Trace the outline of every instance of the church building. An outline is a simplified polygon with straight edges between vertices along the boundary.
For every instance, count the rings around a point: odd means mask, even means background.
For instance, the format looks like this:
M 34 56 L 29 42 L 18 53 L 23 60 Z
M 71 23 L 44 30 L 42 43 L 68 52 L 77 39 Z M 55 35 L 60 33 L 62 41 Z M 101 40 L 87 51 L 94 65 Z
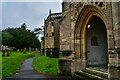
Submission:
M 116 79 L 120 79 L 119 74 L 120 76 L 120 2 L 104 2 L 106 1 L 100 2 L 75 2 L 73 1 L 69 2 L 63 1 L 62 6 L 62 12 L 61 16 L 58 20 L 59 29 L 57 31 L 60 33 L 56 33 L 59 35 L 53 40 L 58 39 L 58 47 L 55 47 L 60 51 L 56 53 L 59 54 L 59 73 L 66 74 L 71 74 L 75 76 L 76 77 L 80 77 L 84 79 L 86 75 L 95 79 L 108 79 L 112 80 Z M 46 32 L 45 33 L 45 48 L 53 48 L 49 46 L 50 43 L 52 47 L 53 42 L 46 41 L 47 40 L 52 40 L 52 36 L 53 36 L 51 32 L 51 37 L 46 37 L 49 36 L 49 32 Z M 49 25 L 53 25 L 52 23 L 53 19 L 55 21 L 53 17 L 50 22 L 46 20 L 45 23 L 46 27 L 45 28 L 45 32 L 48 29 Z M 84 73 L 84 76 L 80 76 L 83 75 Z

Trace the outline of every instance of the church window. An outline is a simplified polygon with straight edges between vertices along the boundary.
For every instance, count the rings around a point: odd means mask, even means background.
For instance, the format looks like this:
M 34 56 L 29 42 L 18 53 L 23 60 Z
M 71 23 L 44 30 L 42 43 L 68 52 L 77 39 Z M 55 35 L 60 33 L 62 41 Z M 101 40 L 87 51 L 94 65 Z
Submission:
M 53 20 L 51 23 L 51 26 L 54 26 Z
M 91 39 L 91 46 L 98 46 L 98 38 L 95 36 L 94 35 Z

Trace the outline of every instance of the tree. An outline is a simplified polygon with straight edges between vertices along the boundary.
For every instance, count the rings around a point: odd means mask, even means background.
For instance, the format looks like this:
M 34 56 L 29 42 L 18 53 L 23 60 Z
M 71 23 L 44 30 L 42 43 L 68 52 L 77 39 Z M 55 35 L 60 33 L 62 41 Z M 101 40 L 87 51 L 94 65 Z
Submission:
M 16 28 L 8 28 L 4 30 L 2 30 L 3 40 L 2 38 L 3 45 L 8 45 L 6 46 L 14 47 L 18 49 L 28 48 L 31 47 L 36 48 L 34 47 L 39 47 L 40 45 L 40 43 L 38 39 L 37 38 L 36 34 L 33 32 L 27 29 L 26 30 L 27 26 L 25 23 L 20 26 L 22 27 Z
M 3 31 L 2 34 L 2 44 L 5 45 L 10 46 L 11 44 L 11 42 L 13 38 L 13 36 L 8 32 Z
M 35 28 L 33 32 L 37 35 L 38 38 L 40 34 L 44 34 L 43 33 L 42 29 L 43 30 L 42 28 Z
M 26 30 L 27 26 L 24 22 L 21 26 L 21 30 L 22 29 Z

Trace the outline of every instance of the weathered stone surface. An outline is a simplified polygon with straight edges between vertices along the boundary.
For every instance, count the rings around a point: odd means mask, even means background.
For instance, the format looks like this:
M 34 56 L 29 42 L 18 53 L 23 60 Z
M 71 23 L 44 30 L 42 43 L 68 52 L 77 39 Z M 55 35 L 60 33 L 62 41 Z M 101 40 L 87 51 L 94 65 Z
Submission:
M 57 46 L 57 44 L 52 44 L 54 43 L 58 43 L 60 50 L 61 51 L 68 50 L 72 51 L 74 56 L 71 57 L 73 58 L 68 58 L 68 56 L 64 57 L 64 59 L 61 59 L 59 60 L 60 70 L 62 73 L 73 73 L 73 72 L 81 70 L 87 67 L 88 63 L 88 57 L 91 55 L 87 55 L 91 52 L 87 50 L 89 48 L 87 44 L 91 42 L 93 40 L 89 39 L 88 43 L 87 41 L 88 39 L 87 35 L 88 29 L 88 25 L 93 23 L 91 22 L 93 18 L 94 17 L 96 16 L 100 19 L 97 21 L 101 20 L 102 21 L 101 24 L 103 23 L 105 25 L 98 25 L 101 23 L 96 21 L 95 22 L 97 27 L 99 27 L 104 26 L 105 30 L 104 32 L 102 31 L 102 29 L 100 33 L 100 28 L 95 28 L 90 34 L 94 36 L 99 32 L 98 35 L 102 35 L 105 37 L 107 37 L 106 44 L 105 43 L 103 39 L 104 38 L 98 40 L 99 45 L 96 46 L 91 46 L 92 50 L 94 48 L 93 52 L 99 53 L 99 54 L 95 55 L 96 54 L 92 55 L 95 57 L 98 56 L 98 58 L 102 57 L 103 63 L 106 59 L 106 63 L 110 66 L 104 66 L 108 68 L 109 77 L 110 79 L 115 78 L 119 78 L 119 75 L 118 77 L 120 71 L 118 70 L 119 68 L 120 62 L 119 51 L 117 51 L 115 50 L 120 48 L 120 2 L 111 3 L 109 2 L 63 2 L 62 5 L 62 18 L 60 21 L 60 23 L 56 23 L 56 25 L 59 24 L 59 29 L 55 32 L 60 32 L 55 34 L 59 35 L 54 38 L 46 37 L 45 38 L 45 48 L 49 48 Z M 52 22 L 48 20 L 48 21 L 46 24 L 46 26 L 50 26 L 45 30 L 45 37 L 47 33 L 48 33 L 48 36 L 51 36 L 51 31 L 55 31 L 56 30 L 55 29 L 53 30 L 50 25 L 51 23 Z M 106 47 L 108 48 L 101 48 L 101 50 L 95 49 L 95 47 L 99 46 L 102 45 L 108 46 Z M 105 54 L 109 53 L 108 54 L 107 56 L 100 56 L 100 54 L 100 52 Z M 53 39 L 55 39 L 58 41 L 53 41 Z M 102 33 L 107 32 L 106 33 L 105 35 Z M 101 40 L 101 44 L 99 40 Z M 107 49 L 107 51 L 105 50 L 103 49 Z M 93 32 L 97 31 L 96 32 L 96 33 Z M 94 43 L 96 42 L 94 41 L 93 41 Z M 102 43 L 103 41 L 104 43 L 104 44 Z M 96 58 L 95 61 L 97 60 Z M 104 57 L 105 59 L 103 59 Z M 111 50 L 113 51 L 110 51 Z
M 93 5 L 98 9 L 98 13 L 99 11 L 103 14 L 102 15 L 101 17 L 104 19 L 102 19 L 105 24 L 107 33 L 108 47 L 108 49 L 114 49 L 115 47 L 115 43 L 117 48 L 119 45 L 119 41 L 118 37 L 120 36 L 116 35 L 115 37 L 114 33 L 117 34 L 119 33 L 118 29 L 117 27 L 115 31 L 114 32 L 114 27 L 112 23 L 113 23 L 112 20 L 113 16 L 112 18 L 112 12 L 115 12 L 110 10 L 112 10 L 111 4 L 109 3 L 103 2 L 103 5 L 100 5 L 100 3 L 84 3 L 86 2 L 82 3 L 76 3 L 78 2 L 74 3 L 74 2 L 72 3 L 67 3 L 66 8 L 65 6 L 65 9 L 63 5 L 64 10 L 63 14 L 63 18 L 62 23 L 60 29 L 60 48 L 61 52 L 63 50 L 73 50 L 74 54 L 75 54 L 75 59 L 72 59 L 71 63 L 69 65 L 69 69 L 71 68 L 72 71 L 71 72 L 77 71 L 83 69 L 82 65 L 83 66 L 86 67 L 86 56 L 87 52 L 85 51 L 86 49 L 86 45 L 85 47 L 86 43 L 85 40 L 86 40 L 84 36 L 82 36 L 83 32 L 79 30 L 83 27 L 84 23 L 82 26 L 78 26 L 81 28 L 76 28 L 76 30 L 78 30 L 76 34 L 80 34 L 79 35 L 80 36 L 76 37 L 77 35 L 75 35 L 75 29 L 76 25 L 80 25 L 75 22 L 79 21 L 77 20 L 79 17 L 80 13 L 82 13 L 82 9 L 89 4 L 89 5 Z M 109 60 L 111 64 L 114 63 L 112 64 L 116 63 L 116 59 L 115 59 L 117 56 L 111 54 Z M 81 58 L 79 61 L 79 59 L 77 60 L 76 58 Z M 66 68 L 68 66 L 67 64 Z M 80 22 L 82 25 L 81 21 Z M 116 39 L 116 44 L 115 42 Z M 70 6 L 68 6 L 69 4 Z M 69 9 L 67 8 L 69 7 Z M 85 17 L 87 17 L 86 15 Z M 72 66 L 73 65 L 75 66 Z
M 60 23 L 60 21 L 62 17 L 62 13 L 51 13 L 51 10 L 50 13 L 44 23 L 45 23 L 44 30 L 44 41 L 41 42 L 42 44 L 44 42 L 44 49 L 43 47 L 45 54 L 50 55 L 50 53 L 52 57 L 52 55 L 54 56 L 57 54 L 59 53 L 60 44 L 59 46 L 60 43 L 59 40 L 60 33 L 59 35 Z M 53 54 L 56 54 L 54 55 Z

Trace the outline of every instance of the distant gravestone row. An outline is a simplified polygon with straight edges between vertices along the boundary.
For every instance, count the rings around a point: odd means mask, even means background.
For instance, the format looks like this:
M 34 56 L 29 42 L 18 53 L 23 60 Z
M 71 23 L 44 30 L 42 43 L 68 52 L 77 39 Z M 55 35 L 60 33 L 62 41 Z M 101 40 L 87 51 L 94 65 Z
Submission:
M 11 48 L 10 48 L 7 46 L 2 46 L 2 54 L 3 52 L 2 56 L 10 56 L 11 54 Z
M 32 47 L 21 49 L 15 49 L 14 47 L 2 46 L 4 45 L 1 46 L 2 52 L 2 56 L 10 56 L 12 51 L 15 51 L 13 50 L 20 52 L 18 51 L 23 51 L 21 52 L 26 53 L 28 51 L 39 51 L 39 48 L 30 48 Z
M 34 48 L 28 47 L 30 48 L 25 48 L 20 50 L 19 48 L 17 51 L 24 51 L 22 52 L 27 51 L 39 51 L 39 48 Z

